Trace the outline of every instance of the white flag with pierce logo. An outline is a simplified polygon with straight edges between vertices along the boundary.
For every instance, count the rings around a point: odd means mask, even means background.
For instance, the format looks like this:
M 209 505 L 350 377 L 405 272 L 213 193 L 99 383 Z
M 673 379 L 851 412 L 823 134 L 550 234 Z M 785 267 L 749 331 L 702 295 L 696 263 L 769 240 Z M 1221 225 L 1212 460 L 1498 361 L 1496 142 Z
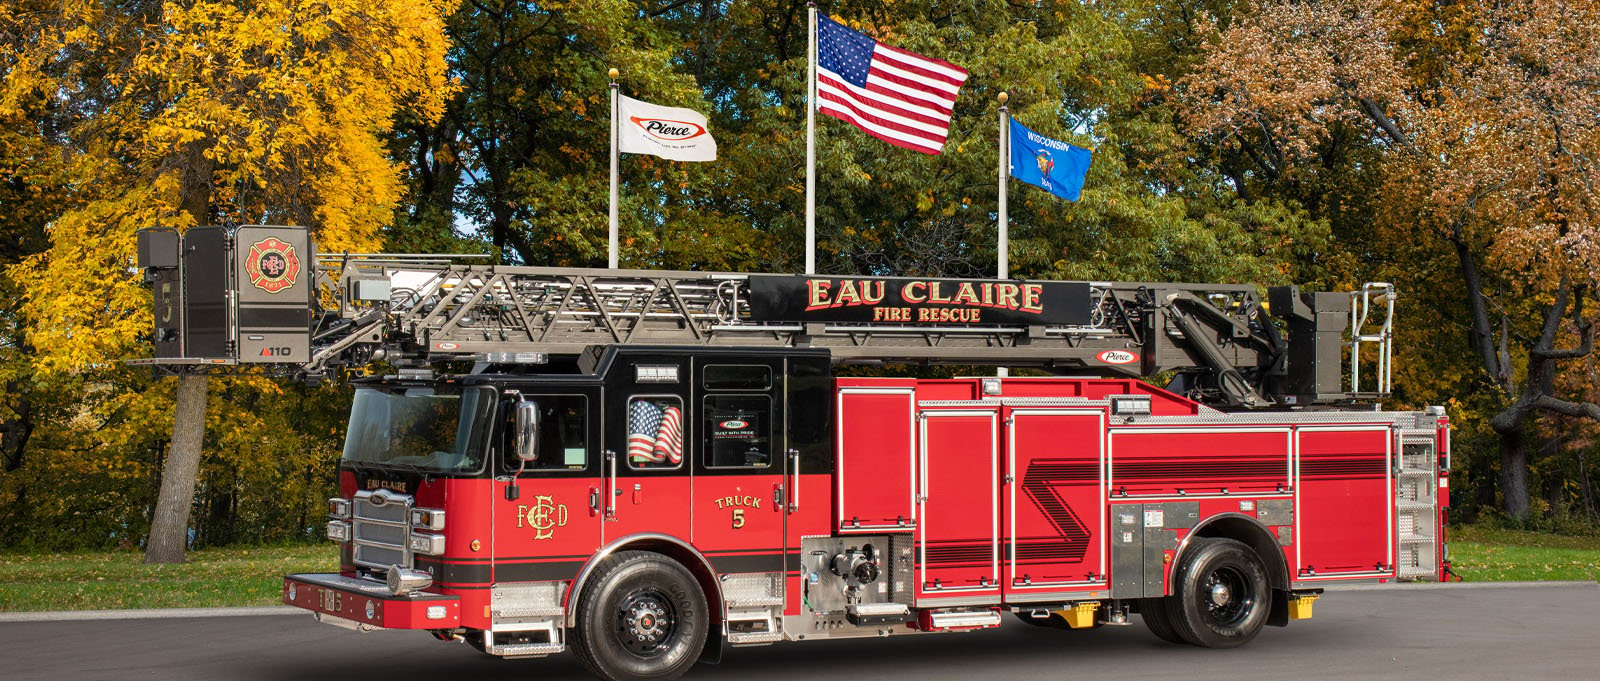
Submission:
M 715 160 L 717 152 L 716 144 L 707 127 L 707 120 L 705 116 L 690 109 L 660 106 L 618 95 L 619 119 L 619 151 L 625 153 L 646 154 L 677 161 L 701 162 Z

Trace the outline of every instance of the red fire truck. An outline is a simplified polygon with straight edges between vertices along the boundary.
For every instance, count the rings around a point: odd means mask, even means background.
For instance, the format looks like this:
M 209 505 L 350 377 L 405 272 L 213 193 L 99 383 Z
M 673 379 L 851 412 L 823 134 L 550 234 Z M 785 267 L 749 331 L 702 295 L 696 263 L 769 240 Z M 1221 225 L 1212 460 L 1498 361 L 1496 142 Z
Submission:
M 731 647 L 808 640 L 968 631 L 999 626 L 1010 614 L 1032 625 L 1083 629 L 1140 618 L 1162 640 L 1208 647 L 1242 646 L 1264 627 L 1307 617 L 1328 582 L 1437 580 L 1448 574 L 1442 520 L 1447 500 L 1449 424 L 1442 410 L 1385 412 L 1394 292 L 1384 284 L 1340 294 L 1233 285 L 963 280 L 528 268 L 462 264 L 447 256 L 315 254 L 303 228 L 245 227 L 141 232 L 141 264 L 156 292 L 156 367 L 172 371 L 275 371 L 303 376 L 379 364 L 387 374 L 358 379 L 327 535 L 341 548 L 339 573 L 287 575 L 282 599 L 331 624 L 364 631 L 410 628 L 506 657 L 539 657 L 571 649 L 597 677 L 669 679 Z M 1032 367 L 1031 376 L 885 377 L 881 364 Z M 1167 377 L 1165 389 L 1136 379 Z

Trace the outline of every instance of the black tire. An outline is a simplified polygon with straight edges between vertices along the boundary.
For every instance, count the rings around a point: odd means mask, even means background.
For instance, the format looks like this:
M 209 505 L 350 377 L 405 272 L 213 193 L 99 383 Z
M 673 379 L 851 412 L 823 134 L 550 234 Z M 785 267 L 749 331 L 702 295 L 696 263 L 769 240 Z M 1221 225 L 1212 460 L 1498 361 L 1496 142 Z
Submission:
M 650 552 L 631 551 L 614 554 L 601 563 L 582 592 L 571 646 L 583 666 L 597 677 L 611 681 L 665 681 L 679 677 L 695 664 L 706 640 L 709 618 L 706 600 L 693 575 L 672 559 Z
M 1147 598 L 1139 600 L 1138 607 L 1141 617 L 1150 631 L 1159 638 L 1173 644 L 1185 644 L 1189 642 L 1178 634 L 1168 614 L 1168 598 Z
M 1258 634 L 1268 618 L 1271 606 L 1270 586 L 1263 561 L 1251 548 L 1240 542 L 1227 539 L 1195 538 L 1173 578 L 1175 595 L 1166 599 L 1166 615 L 1175 633 L 1188 643 L 1206 648 L 1231 648 L 1245 644 Z

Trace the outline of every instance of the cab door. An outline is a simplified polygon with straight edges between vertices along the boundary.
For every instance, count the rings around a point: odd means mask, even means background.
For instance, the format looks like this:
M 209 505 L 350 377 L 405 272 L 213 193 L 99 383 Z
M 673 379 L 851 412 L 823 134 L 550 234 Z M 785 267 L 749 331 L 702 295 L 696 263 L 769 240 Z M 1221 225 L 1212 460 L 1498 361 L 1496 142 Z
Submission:
M 538 459 L 523 463 L 513 455 L 510 421 L 517 398 L 508 399 L 496 437 L 496 472 L 492 499 L 493 581 L 498 583 L 573 579 L 584 561 L 598 549 L 601 539 L 600 496 L 601 491 L 599 391 L 598 387 L 561 391 L 523 390 L 520 399 L 536 403 L 539 414 Z M 488 563 L 490 552 L 485 551 L 480 560 Z
M 606 405 L 605 442 L 602 465 L 605 483 L 601 492 L 602 542 L 608 545 L 627 537 L 645 534 L 664 535 L 686 543 L 690 540 L 692 471 L 688 444 L 693 441 L 696 425 L 691 417 L 690 359 L 683 355 L 630 354 L 621 356 L 608 377 L 604 399 Z
M 785 476 L 789 460 L 786 430 L 785 362 L 782 357 L 723 355 L 696 358 L 694 389 L 696 422 L 694 448 L 693 541 L 719 573 L 784 572 L 786 507 Z

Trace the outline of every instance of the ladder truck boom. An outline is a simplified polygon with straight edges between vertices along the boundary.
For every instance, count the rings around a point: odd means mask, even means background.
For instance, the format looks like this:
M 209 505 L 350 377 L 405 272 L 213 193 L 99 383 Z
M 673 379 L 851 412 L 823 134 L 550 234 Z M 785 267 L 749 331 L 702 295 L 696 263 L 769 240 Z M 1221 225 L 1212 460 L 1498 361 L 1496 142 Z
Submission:
M 1383 283 L 1352 293 L 1303 293 L 1293 286 L 1270 287 L 1265 302 L 1254 285 L 1127 282 L 1003 281 L 528 267 L 483 264 L 462 256 L 395 254 L 318 254 L 304 228 L 252 226 L 236 228 L 197 228 L 182 236 L 170 229 L 142 230 L 139 239 L 140 266 L 157 292 L 156 357 L 142 362 L 182 371 L 260 365 L 312 374 L 384 360 L 401 367 L 445 361 L 515 362 L 537 357 L 574 356 L 602 346 L 826 348 L 836 364 L 928 364 L 1036 367 L 1056 373 L 1139 377 L 1171 373 L 1175 388 L 1204 402 L 1239 407 L 1306 405 L 1381 399 L 1387 395 L 1394 290 Z M 1362 357 L 1378 359 L 1376 375 L 1366 386 L 1344 382 L 1346 358 L 1356 379 Z

